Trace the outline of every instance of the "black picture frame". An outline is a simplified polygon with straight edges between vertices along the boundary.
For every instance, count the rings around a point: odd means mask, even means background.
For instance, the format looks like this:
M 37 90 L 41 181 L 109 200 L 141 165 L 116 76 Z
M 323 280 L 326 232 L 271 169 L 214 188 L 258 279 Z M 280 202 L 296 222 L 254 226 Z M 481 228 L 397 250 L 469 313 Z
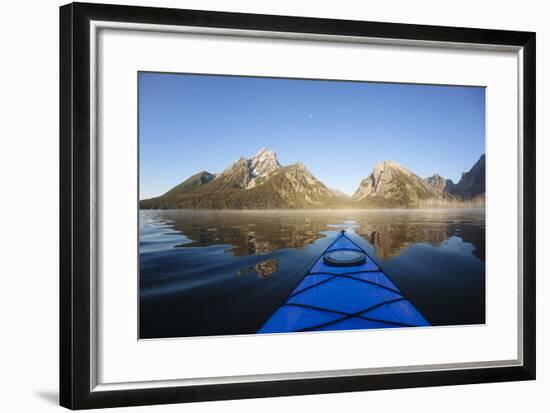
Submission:
M 535 287 L 535 205 L 536 199 L 535 176 L 535 110 L 536 82 L 535 77 L 536 33 L 525 32 L 310 18 L 96 4 L 74 3 L 60 7 L 60 405 L 74 409 L 250 398 L 434 386 L 535 379 L 536 364 Z M 475 44 L 515 46 L 522 49 L 523 101 L 522 111 L 523 155 L 523 218 L 523 278 L 522 283 L 523 313 L 523 364 L 519 366 L 364 375 L 191 386 L 161 387 L 133 390 L 91 391 L 91 328 L 90 242 L 91 226 L 90 206 L 92 183 L 90 177 L 90 24 L 92 20 L 207 27 L 302 33 Z

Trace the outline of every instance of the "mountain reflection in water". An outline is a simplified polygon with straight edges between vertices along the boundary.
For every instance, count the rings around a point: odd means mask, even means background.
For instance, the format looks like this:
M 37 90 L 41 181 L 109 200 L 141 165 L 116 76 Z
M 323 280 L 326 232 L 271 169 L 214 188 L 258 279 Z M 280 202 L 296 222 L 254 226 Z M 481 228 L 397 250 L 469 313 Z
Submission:
M 394 282 L 434 325 L 477 324 L 485 322 L 485 215 L 483 209 L 433 209 L 435 210 L 238 211 L 140 210 L 140 338 L 151 338 L 238 334 L 253 334 L 284 300 L 302 278 L 310 265 L 319 256 L 341 229 L 345 229 L 378 263 Z
M 427 243 L 436 247 L 452 236 L 458 236 L 475 247 L 474 254 L 481 259 L 485 260 L 485 220 L 484 211 L 480 209 L 435 209 L 433 210 L 421 210 L 315 211 L 180 211 L 152 211 L 173 224 L 173 228 L 185 234 L 192 242 L 180 245 L 187 248 L 223 244 L 231 245 L 230 251 L 236 256 L 264 254 L 284 248 L 302 248 L 324 236 L 320 232 L 332 229 L 352 229 L 374 246 L 376 255 L 384 260 L 398 255 L 412 243 Z
M 266 278 L 278 271 L 278 261 L 275 259 L 268 259 L 270 260 L 263 261 L 253 266 L 242 268 L 238 271 L 238 275 L 243 275 L 249 273 L 254 272 L 261 278 Z

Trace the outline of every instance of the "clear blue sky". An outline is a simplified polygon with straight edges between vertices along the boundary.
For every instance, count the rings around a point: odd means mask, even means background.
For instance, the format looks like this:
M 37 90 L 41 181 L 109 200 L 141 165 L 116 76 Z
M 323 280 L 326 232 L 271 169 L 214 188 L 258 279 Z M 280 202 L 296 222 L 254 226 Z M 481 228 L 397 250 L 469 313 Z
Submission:
M 362 179 L 368 176 L 377 161 L 394 160 L 422 177 L 438 173 L 457 182 L 462 172 L 470 169 L 485 150 L 485 89 L 480 87 L 434 86 L 405 84 L 303 80 L 152 73 L 139 73 L 140 163 L 140 199 L 159 195 L 201 170 L 218 173 L 241 156 L 252 157 L 262 146 L 275 150 L 280 163 L 285 165 L 301 161 L 316 177 L 329 186 L 353 194 Z

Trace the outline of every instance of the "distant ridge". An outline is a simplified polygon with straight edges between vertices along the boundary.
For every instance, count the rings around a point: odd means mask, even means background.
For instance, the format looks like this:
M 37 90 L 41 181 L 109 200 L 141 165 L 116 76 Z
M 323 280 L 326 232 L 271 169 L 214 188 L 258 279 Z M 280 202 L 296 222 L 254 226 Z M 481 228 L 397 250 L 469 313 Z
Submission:
M 346 199 L 350 199 L 351 197 L 345 193 L 337 189 L 330 187 L 329 186 L 329 190 L 333 193 L 333 195 L 339 198 Z
M 328 187 L 314 176 L 302 162 L 284 166 L 280 164 L 274 151 L 262 147 L 252 158 L 241 157 L 218 174 L 202 171 L 188 178 L 161 196 L 140 201 L 140 208 L 147 209 L 303 209 L 326 208 L 401 208 L 467 206 L 480 206 L 484 205 L 485 183 L 485 154 L 481 157 L 468 172 L 463 173 L 460 181 L 456 184 L 436 173 L 431 177 L 423 179 L 408 169 L 393 161 L 378 162 L 372 172 L 362 181 L 351 198 L 339 190 Z
M 485 182 L 486 178 L 485 165 L 485 155 L 483 154 L 470 170 L 463 173 L 459 182 L 451 187 L 449 192 L 454 195 L 456 195 L 465 199 L 471 199 L 485 195 Z
M 428 200 L 441 201 L 451 198 L 448 194 L 438 190 L 414 173 L 393 161 L 386 161 L 377 163 L 372 173 L 360 183 L 359 187 L 351 198 L 355 201 L 367 207 L 393 208 L 398 207 L 415 207 L 420 203 Z
M 140 208 L 149 209 L 290 209 L 338 207 L 341 202 L 340 198 L 336 196 L 301 163 L 285 166 L 281 166 L 274 151 L 262 148 L 255 156 L 249 159 L 242 157 L 226 168 L 222 173 L 215 175 L 203 171 L 189 178 L 160 197 L 140 201 Z
M 169 196 L 169 195 L 187 191 L 208 183 L 214 179 L 215 175 L 210 173 L 206 171 L 202 171 L 190 177 L 178 185 L 167 192 L 164 196 Z

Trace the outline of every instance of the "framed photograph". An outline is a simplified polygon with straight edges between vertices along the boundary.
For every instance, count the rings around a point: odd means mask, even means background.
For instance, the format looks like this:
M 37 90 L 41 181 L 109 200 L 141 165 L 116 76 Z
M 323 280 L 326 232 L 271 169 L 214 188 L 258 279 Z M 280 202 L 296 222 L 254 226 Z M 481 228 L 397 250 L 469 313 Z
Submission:
M 60 274 L 60 398 L 62 406 L 77 409 L 535 379 L 535 33 L 140 7 L 73 3 L 60 8 L 61 269 Z

